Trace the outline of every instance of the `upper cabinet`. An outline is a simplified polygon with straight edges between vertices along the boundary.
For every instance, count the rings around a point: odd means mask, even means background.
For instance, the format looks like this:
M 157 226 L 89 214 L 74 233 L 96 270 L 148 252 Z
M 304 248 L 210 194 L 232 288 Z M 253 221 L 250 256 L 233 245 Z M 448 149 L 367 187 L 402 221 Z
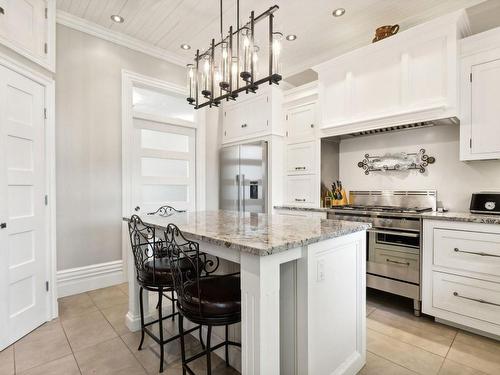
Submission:
M 466 34 L 467 26 L 465 13 L 460 11 L 412 28 L 394 36 L 351 52 L 319 65 L 314 68 L 318 73 L 319 79 L 320 121 L 323 132 L 327 135 L 337 135 L 383 127 L 426 121 L 458 116 L 458 92 L 457 88 L 458 66 L 458 39 Z
M 460 156 L 461 160 L 499 159 L 500 155 L 500 109 L 499 103 L 500 99 L 500 27 L 465 39 L 461 42 L 461 95 Z
M 246 140 L 252 138 L 265 136 L 273 134 L 283 135 L 281 116 L 282 95 L 281 91 L 277 86 L 261 87 L 256 94 L 242 94 L 233 102 L 225 102 L 223 105 L 223 143 L 227 143 Z
M 0 0 L 0 43 L 10 48 L 16 52 L 49 70 L 55 72 L 55 0 Z

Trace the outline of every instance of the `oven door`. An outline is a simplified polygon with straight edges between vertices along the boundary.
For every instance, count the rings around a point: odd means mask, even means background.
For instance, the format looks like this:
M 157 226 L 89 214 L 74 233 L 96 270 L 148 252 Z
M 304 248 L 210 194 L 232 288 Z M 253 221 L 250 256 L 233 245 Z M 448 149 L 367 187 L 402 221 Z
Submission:
M 370 228 L 368 232 L 367 273 L 409 283 L 420 285 L 420 233 L 412 231 L 404 231 L 375 228 Z

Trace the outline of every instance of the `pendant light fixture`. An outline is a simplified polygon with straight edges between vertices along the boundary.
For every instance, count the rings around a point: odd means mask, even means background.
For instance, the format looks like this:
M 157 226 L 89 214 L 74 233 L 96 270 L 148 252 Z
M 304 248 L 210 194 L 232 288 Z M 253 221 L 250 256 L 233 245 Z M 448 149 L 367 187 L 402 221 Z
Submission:
M 206 51 L 197 50 L 193 64 L 187 64 L 187 74 L 188 96 L 187 101 L 197 109 L 207 106 L 217 106 L 224 100 L 236 100 L 239 93 L 255 93 L 261 84 L 278 84 L 281 79 L 281 63 L 280 59 L 283 34 L 273 30 L 274 14 L 279 8 L 276 4 L 258 16 L 252 11 L 248 21 L 240 28 L 239 0 L 237 0 L 237 14 L 236 27 L 230 26 L 228 34 L 224 36 L 223 29 L 223 15 L 222 0 L 220 0 L 220 40 L 217 42 L 212 38 L 210 46 Z M 255 24 L 268 20 L 267 38 L 268 50 L 268 71 L 265 77 L 259 79 L 259 55 L 262 48 L 255 43 Z

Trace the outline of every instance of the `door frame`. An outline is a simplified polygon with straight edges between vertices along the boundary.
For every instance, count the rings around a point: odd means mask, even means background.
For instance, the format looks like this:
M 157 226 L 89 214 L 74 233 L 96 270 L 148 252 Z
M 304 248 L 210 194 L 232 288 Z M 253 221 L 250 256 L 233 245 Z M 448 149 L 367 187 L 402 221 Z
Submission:
M 56 218 L 56 157 L 55 134 L 55 81 L 49 76 L 45 75 L 14 59 L 0 52 L 0 65 L 25 77 L 39 84 L 44 87 L 46 115 L 45 124 L 45 191 L 48 201 L 45 212 L 46 234 L 46 247 L 47 255 L 46 268 L 49 285 L 49 290 L 47 294 L 47 311 L 46 322 L 58 317 L 57 290 L 56 278 L 57 266 Z
M 134 112 L 132 108 L 133 96 L 133 86 L 139 86 L 169 93 L 175 93 L 187 96 L 187 88 L 179 85 L 123 69 L 122 72 L 122 216 L 125 217 L 131 212 L 133 204 L 131 191 L 132 177 L 132 159 L 131 161 L 133 122 Z M 196 153 L 195 162 L 195 184 L 196 188 L 195 197 L 195 204 L 196 210 L 205 210 L 206 204 L 205 190 L 206 172 L 205 150 L 206 144 L 205 140 L 206 134 L 206 114 L 204 109 L 196 111 L 194 120 Z M 124 271 L 126 278 L 131 269 L 127 266 L 129 253 L 128 238 L 128 233 L 123 227 L 122 234 L 122 255 Z M 193 128 L 193 124 L 187 122 L 183 125 L 183 120 L 176 120 L 176 125 Z M 141 116 L 153 119 L 162 120 L 159 116 L 141 114 Z

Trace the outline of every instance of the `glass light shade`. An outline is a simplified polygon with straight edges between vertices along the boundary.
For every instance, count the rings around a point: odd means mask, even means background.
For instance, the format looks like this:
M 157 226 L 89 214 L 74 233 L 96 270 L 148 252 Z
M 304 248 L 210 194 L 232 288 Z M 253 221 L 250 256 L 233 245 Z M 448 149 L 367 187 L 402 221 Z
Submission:
M 281 60 L 282 44 L 283 34 L 279 32 L 275 32 L 277 33 L 273 33 L 272 51 L 272 55 L 273 61 L 272 68 L 273 74 L 281 74 Z
M 229 88 L 230 62 L 230 55 L 229 46 L 227 42 L 222 42 L 221 45 L 221 55 L 220 72 L 221 76 L 219 84 L 222 89 L 224 90 L 228 90 Z
M 210 81 L 211 73 L 211 64 L 210 60 L 211 60 L 209 55 L 204 55 L 201 60 L 201 75 L 200 79 L 201 83 L 201 94 L 205 97 L 207 97 L 211 95 L 211 85 Z
M 196 90 L 196 86 L 195 82 L 196 78 L 195 69 L 193 64 L 189 64 L 186 66 L 187 70 L 187 86 L 189 95 L 188 96 L 187 101 L 191 104 L 193 104 L 195 100 L 194 98 Z
M 252 57 L 253 65 L 254 77 L 254 81 L 259 74 L 259 55 L 260 47 L 256 45 L 253 48 Z
M 239 75 L 239 61 L 238 57 L 234 56 L 231 59 L 231 83 L 232 85 L 231 90 L 235 90 L 239 87 L 238 83 Z
M 242 65 L 241 69 L 240 76 L 244 81 L 249 81 L 251 77 L 251 63 L 253 46 L 252 45 L 252 39 L 251 30 L 248 28 L 243 28 L 240 33 L 240 44 L 241 48 L 240 55 L 242 59 L 241 61 Z

